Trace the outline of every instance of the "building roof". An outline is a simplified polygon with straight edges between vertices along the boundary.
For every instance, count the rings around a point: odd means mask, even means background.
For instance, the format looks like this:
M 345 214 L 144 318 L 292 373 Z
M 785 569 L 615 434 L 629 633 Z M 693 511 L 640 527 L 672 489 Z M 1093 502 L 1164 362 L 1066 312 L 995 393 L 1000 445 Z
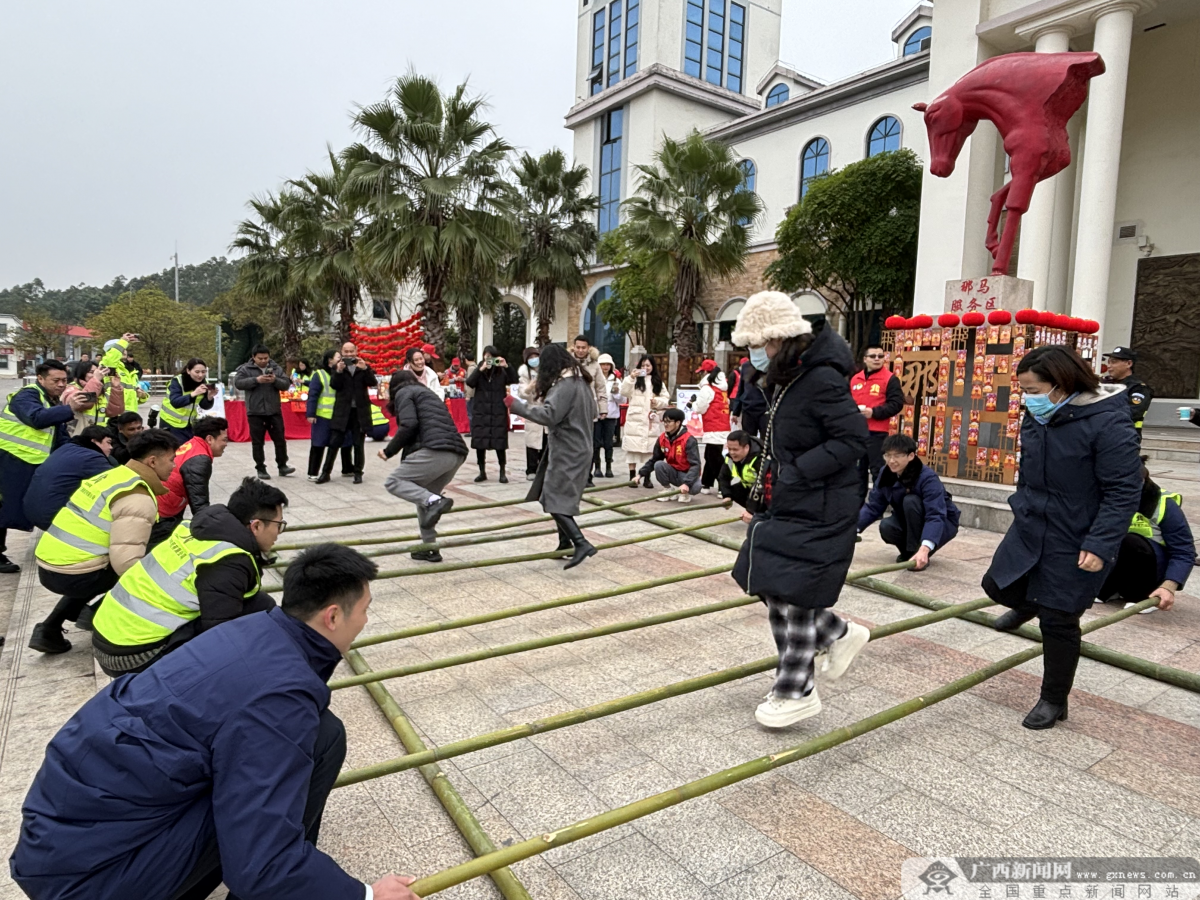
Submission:
M 934 8 L 930 3 L 926 2 L 920 3 L 912 10 L 896 25 L 892 31 L 891 38 L 893 42 L 898 42 L 918 19 L 923 17 L 932 18 L 934 13 Z
M 745 115 L 757 110 L 761 102 L 757 96 L 749 97 L 689 76 L 659 63 L 655 63 L 595 95 L 582 100 L 569 110 L 565 118 L 565 127 L 572 128 L 609 110 L 623 106 L 633 97 L 653 89 L 657 89 L 719 109 L 732 115 Z
M 793 67 L 779 61 L 760 81 L 756 87 L 755 93 L 760 94 L 773 79 L 779 76 L 785 77 L 800 85 L 813 89 L 823 87 L 827 83 L 810 75 L 802 73 Z

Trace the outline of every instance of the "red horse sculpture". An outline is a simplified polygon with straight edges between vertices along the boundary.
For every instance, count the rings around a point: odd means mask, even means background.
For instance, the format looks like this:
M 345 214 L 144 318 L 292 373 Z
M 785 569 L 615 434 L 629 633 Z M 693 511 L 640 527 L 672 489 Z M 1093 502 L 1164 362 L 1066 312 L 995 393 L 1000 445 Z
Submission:
M 992 275 L 1006 275 L 1021 217 L 1028 209 L 1035 184 L 1056 174 L 1070 164 L 1071 154 L 1065 125 L 1086 98 L 1088 81 L 1106 70 L 1099 53 L 1087 52 L 1037 53 L 1025 52 L 998 56 L 983 62 L 929 104 L 917 103 L 913 108 L 923 112 L 932 156 L 930 170 L 937 177 L 948 177 L 963 146 L 982 118 L 994 122 L 1010 160 L 1011 179 L 991 197 L 986 244 L 994 260 Z M 1002 238 L 998 232 L 1001 208 L 1008 211 Z

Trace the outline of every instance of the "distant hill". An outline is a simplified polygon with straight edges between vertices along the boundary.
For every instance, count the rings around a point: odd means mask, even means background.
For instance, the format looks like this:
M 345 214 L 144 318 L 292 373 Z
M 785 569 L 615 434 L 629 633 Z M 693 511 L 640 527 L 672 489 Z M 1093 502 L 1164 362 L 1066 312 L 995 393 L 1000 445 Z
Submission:
M 66 324 L 78 324 L 104 308 L 122 293 L 156 285 L 170 297 L 174 296 L 174 267 L 155 274 L 127 279 L 119 274 L 107 285 L 100 287 L 82 284 L 59 290 L 47 290 L 40 279 L 0 291 L 0 313 L 8 313 L 22 317 L 31 309 L 43 312 Z M 219 294 L 232 289 L 240 264 L 222 257 L 214 257 L 201 264 L 181 266 L 179 272 L 180 301 L 197 306 L 206 306 Z

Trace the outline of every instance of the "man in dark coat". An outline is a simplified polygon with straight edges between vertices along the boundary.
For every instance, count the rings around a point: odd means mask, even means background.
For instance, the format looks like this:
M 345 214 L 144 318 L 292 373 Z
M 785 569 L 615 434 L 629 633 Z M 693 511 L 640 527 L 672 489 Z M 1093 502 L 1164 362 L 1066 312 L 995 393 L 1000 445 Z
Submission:
M 235 371 L 234 386 L 245 394 L 246 411 L 252 445 L 252 455 L 255 463 L 257 476 L 261 479 L 269 479 L 265 461 L 265 438 L 268 433 L 272 439 L 278 472 L 282 476 L 290 475 L 296 470 L 288 465 L 286 434 L 281 409 L 280 391 L 287 391 L 292 384 L 281 367 L 272 360 L 269 349 L 262 343 L 252 348 L 252 358 Z
M 233 897 L 311 897 L 326 900 L 364 900 L 368 889 L 315 847 L 325 802 L 345 757 L 345 726 L 329 709 L 330 692 L 325 683 L 366 623 L 375 565 L 351 549 L 325 543 L 298 555 L 285 574 L 283 606 L 210 630 L 142 674 L 117 679 L 83 705 L 47 746 L 45 759 L 25 799 L 20 837 L 10 861 L 11 876 L 30 897 L 47 900 L 89 897 L 201 900 L 224 881 Z M 374 900 L 412 900 L 408 879 L 386 876 L 372 886 Z
M 1154 397 L 1154 391 L 1133 372 L 1138 358 L 1137 350 L 1127 347 L 1119 346 L 1104 356 L 1107 361 L 1108 370 L 1102 381 L 1106 383 L 1123 385 L 1126 389 L 1125 394 L 1129 404 L 1130 415 L 1140 442 L 1144 422 L 1144 418 Z
M 364 467 L 364 448 L 365 436 L 372 428 L 370 388 L 378 384 L 377 377 L 366 360 L 359 358 L 356 346 L 348 341 L 342 348 L 342 356 L 331 375 L 329 385 L 335 396 L 333 413 L 330 423 L 330 434 L 323 470 L 315 483 L 322 484 L 330 480 L 335 459 L 347 436 L 352 437 L 354 484 L 361 484 Z
M 179 448 L 176 454 L 176 466 L 166 483 L 167 493 L 158 498 L 159 520 L 153 528 L 149 546 L 153 547 L 167 538 L 178 524 L 183 521 L 184 512 L 190 508 L 193 518 L 210 505 L 210 483 L 213 472 L 213 460 L 223 455 L 228 444 L 228 422 L 224 417 L 206 416 L 199 419 L 190 430 L 193 434 Z
M 740 429 L 752 437 L 761 437 L 764 431 L 768 405 L 766 397 L 759 383 L 763 375 L 747 360 L 740 365 L 738 372 L 739 377 L 736 396 L 731 397 L 730 413 L 740 418 Z
M 109 421 L 108 428 L 112 435 L 112 457 L 116 464 L 123 465 L 129 461 L 128 443 L 139 433 L 145 429 L 141 415 L 136 412 L 128 411 Z
M 882 444 L 883 468 L 875 485 L 859 514 L 857 529 L 859 534 L 878 520 L 880 536 L 899 550 L 897 563 L 913 559 L 917 571 L 925 570 L 931 555 L 957 535 L 961 514 L 937 474 L 918 459 L 916 442 L 906 434 L 887 435 Z M 884 517 L 890 506 L 892 515 Z
M 397 423 L 397 432 L 388 445 L 377 454 L 385 461 L 401 453 L 401 463 L 385 480 L 385 489 L 395 496 L 416 504 L 421 540 L 429 545 L 437 541 L 435 527 L 441 515 L 453 508 L 453 500 L 441 494 L 463 463 L 469 452 L 443 400 L 421 383 L 412 371 L 404 371 L 393 374 L 390 386 L 392 411 Z M 440 553 L 435 547 L 410 553 L 412 559 L 429 562 L 443 561 Z
M 508 441 L 509 414 L 505 399 L 509 395 L 508 386 L 518 382 L 518 372 L 499 353 L 495 347 L 489 346 L 484 349 L 482 363 L 466 378 L 466 385 L 475 391 L 471 423 L 471 446 L 476 452 L 479 474 L 474 480 L 479 483 L 487 480 L 485 462 L 487 449 L 494 450 L 497 456 L 500 483 L 507 483 L 506 468 L 506 453 Z
M 34 526 L 44 531 L 48 530 L 54 517 L 65 505 L 82 481 L 111 469 L 112 435 L 105 427 L 91 425 L 54 451 L 45 463 L 37 467 L 25 496 L 25 514 Z

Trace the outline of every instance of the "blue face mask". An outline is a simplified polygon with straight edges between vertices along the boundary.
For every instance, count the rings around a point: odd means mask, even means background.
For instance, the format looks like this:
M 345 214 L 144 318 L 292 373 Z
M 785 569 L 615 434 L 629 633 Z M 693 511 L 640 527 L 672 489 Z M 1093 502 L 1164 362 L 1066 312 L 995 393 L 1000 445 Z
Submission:
M 529 368 L 534 369 L 538 368 L 539 362 L 539 357 L 534 357 L 529 360 L 527 364 Z
M 765 348 L 751 348 L 749 351 L 749 359 L 754 368 L 761 372 L 766 372 L 769 366 L 770 360 Z
M 1049 394 L 1037 395 L 1025 394 L 1023 401 L 1026 408 L 1039 424 L 1046 424 L 1054 413 L 1062 406 L 1068 403 L 1074 395 L 1067 396 L 1057 403 L 1052 401 Z

